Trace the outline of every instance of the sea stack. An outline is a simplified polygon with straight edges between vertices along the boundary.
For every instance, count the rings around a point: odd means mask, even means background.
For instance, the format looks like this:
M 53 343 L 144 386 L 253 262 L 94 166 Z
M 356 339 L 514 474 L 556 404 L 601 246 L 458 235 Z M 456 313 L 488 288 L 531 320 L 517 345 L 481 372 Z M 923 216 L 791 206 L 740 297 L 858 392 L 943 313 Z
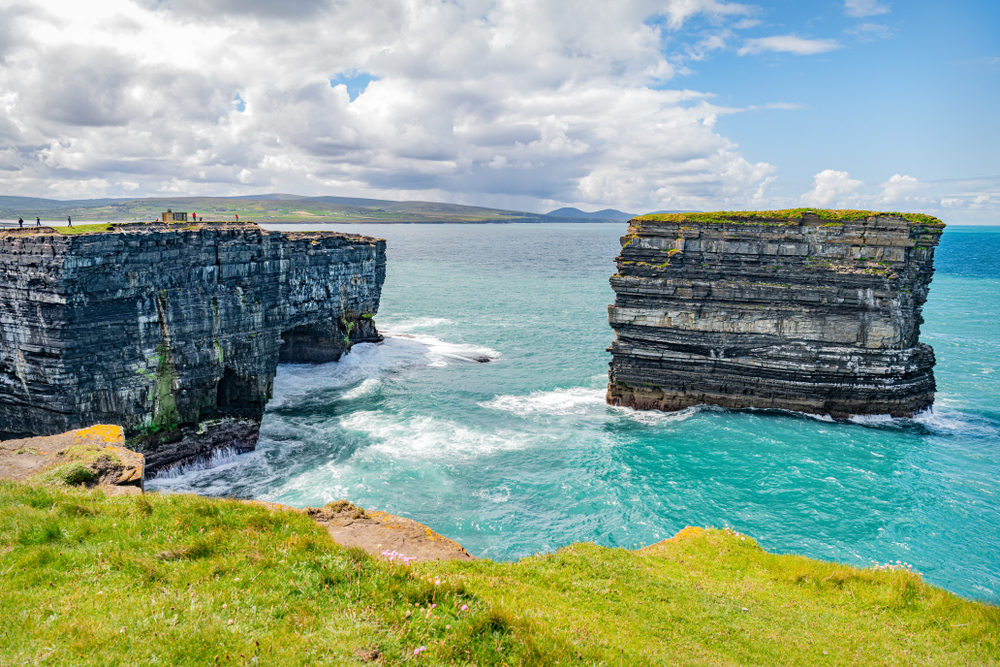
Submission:
M 220 449 L 246 451 L 256 447 L 260 423 L 279 362 L 323 362 L 336 360 L 356 342 L 381 340 L 372 319 L 377 311 L 385 275 L 385 241 L 349 234 L 268 232 L 253 224 L 191 224 L 111 224 L 94 232 L 65 235 L 44 227 L 0 233 L 0 439 L 53 434 L 101 423 L 123 426 L 128 446 L 145 454 L 147 470 L 209 458 Z
M 933 273 L 933 256 L 945 224 L 930 215 L 797 209 L 784 211 L 655 214 L 632 219 L 611 282 L 617 298 L 609 308 L 609 321 L 617 336 L 611 347 L 608 404 L 669 412 L 704 403 L 732 408 L 782 409 L 842 418 L 858 415 L 912 416 L 932 405 L 935 391 L 933 349 L 919 340 L 921 314 Z

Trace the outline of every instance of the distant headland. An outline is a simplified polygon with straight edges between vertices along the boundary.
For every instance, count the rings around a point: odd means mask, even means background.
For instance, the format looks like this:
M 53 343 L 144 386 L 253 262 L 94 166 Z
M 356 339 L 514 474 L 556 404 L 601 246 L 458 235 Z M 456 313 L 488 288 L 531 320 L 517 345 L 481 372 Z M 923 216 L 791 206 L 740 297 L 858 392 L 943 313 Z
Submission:
M 575 208 L 561 208 L 545 214 L 426 201 L 395 201 L 363 198 L 326 196 L 310 197 L 286 194 L 265 194 L 239 197 L 187 197 L 95 199 L 83 200 L 57 200 L 26 197 L 0 196 L 0 219 L 17 220 L 20 216 L 30 225 L 40 216 L 43 225 L 48 221 L 65 221 L 70 216 L 77 221 L 148 221 L 159 218 L 161 212 L 169 209 L 193 212 L 206 219 L 220 220 L 249 219 L 262 223 L 387 224 L 415 224 L 580 223 L 623 222 L 631 218 L 631 214 L 609 209 L 588 213 Z

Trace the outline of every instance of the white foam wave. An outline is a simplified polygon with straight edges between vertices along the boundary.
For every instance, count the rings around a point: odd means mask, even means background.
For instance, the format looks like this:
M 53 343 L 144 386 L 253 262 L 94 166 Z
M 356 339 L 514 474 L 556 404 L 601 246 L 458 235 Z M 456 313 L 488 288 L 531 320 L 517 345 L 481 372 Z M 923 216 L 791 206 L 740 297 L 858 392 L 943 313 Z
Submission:
M 882 414 L 878 415 L 854 415 L 850 416 L 849 421 L 857 424 L 866 425 L 879 425 L 893 422 L 894 418 L 888 414 Z
M 352 490 L 349 480 L 353 482 L 350 467 L 331 461 L 325 464 L 286 479 L 280 484 L 259 495 L 259 499 L 275 502 L 283 502 L 299 506 L 301 505 L 300 499 L 313 498 L 310 502 L 321 504 L 352 496 Z
M 668 423 L 684 421 L 702 412 L 718 410 L 715 406 L 699 405 L 672 412 L 663 412 L 655 410 L 636 410 L 630 407 L 610 406 L 608 408 L 620 416 L 645 425 L 659 425 Z
M 345 392 L 340 398 L 344 400 L 351 400 L 367 396 L 375 392 L 381 384 L 380 379 L 368 378 L 362 382 L 359 386 Z
M 453 321 L 443 318 L 425 317 L 421 317 L 410 320 L 406 320 L 395 324 L 391 323 L 385 325 L 385 329 L 397 334 L 411 331 L 417 329 L 453 324 Z M 382 331 L 384 336 L 386 331 Z
M 531 414 L 572 415 L 592 413 L 598 407 L 602 413 L 606 406 L 604 389 L 597 390 L 580 387 L 534 392 L 528 395 L 499 395 L 489 401 L 478 404 L 482 407 L 510 412 L 523 417 Z
M 274 397 L 268 407 L 275 409 L 296 405 L 323 390 L 349 388 L 343 397 L 350 399 L 375 390 L 376 385 L 367 381 L 377 380 L 393 372 L 415 366 L 444 367 L 456 362 L 490 361 L 500 357 L 500 353 L 488 347 L 448 342 L 428 336 L 410 334 L 388 335 L 382 343 L 360 343 L 353 346 L 352 350 L 338 361 L 319 365 L 303 364 L 285 364 L 279 366 L 274 383 Z
M 473 458 L 500 450 L 515 450 L 525 448 L 540 437 L 531 433 L 503 430 L 487 432 L 476 428 L 446 420 L 425 416 L 399 417 L 376 411 L 358 411 L 342 418 L 340 422 L 342 428 L 364 434 L 373 443 L 358 454 L 364 456 L 383 455 L 396 459 L 447 459 L 455 457 Z
M 511 494 L 509 486 L 501 486 L 492 492 L 485 489 L 475 492 L 475 496 L 485 501 L 498 504 L 508 502 Z
M 187 463 L 173 466 L 155 472 L 152 479 L 177 479 L 194 472 L 215 469 L 228 464 L 236 464 L 239 451 L 232 447 L 226 447 L 213 451 L 210 456 Z
M 994 437 L 1000 435 L 1000 430 L 984 418 L 945 407 L 938 408 L 934 407 L 920 413 L 913 418 L 914 421 L 923 425 L 932 431 L 941 433 L 971 435 L 975 436 Z
M 485 362 L 497 359 L 501 356 L 499 352 L 489 347 L 457 343 L 451 343 L 429 336 L 402 333 L 398 334 L 386 333 L 386 341 L 402 348 L 407 347 L 413 350 L 423 349 L 424 356 L 428 362 L 428 366 L 447 366 L 449 361 L 478 362 Z

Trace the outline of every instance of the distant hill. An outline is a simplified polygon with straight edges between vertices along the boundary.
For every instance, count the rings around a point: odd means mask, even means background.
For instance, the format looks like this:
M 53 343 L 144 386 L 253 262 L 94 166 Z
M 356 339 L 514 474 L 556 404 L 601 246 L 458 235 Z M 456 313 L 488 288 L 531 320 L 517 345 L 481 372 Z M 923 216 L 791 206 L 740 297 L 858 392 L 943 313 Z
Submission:
M 600 219 L 605 220 L 628 220 L 636 216 L 632 214 L 626 213 L 613 209 L 605 209 L 593 212 L 586 212 L 573 207 L 564 207 L 548 212 L 547 216 L 551 217 L 572 218 Z
M 110 221 L 153 220 L 169 208 L 175 211 L 195 212 L 206 220 L 232 220 L 238 215 L 241 220 L 269 223 L 297 223 L 306 222 L 329 223 L 487 223 L 592 222 L 628 220 L 631 215 L 610 209 L 589 213 L 566 207 L 547 215 L 517 211 L 425 201 L 399 201 L 333 196 L 307 197 L 289 194 L 274 193 L 232 197 L 202 197 L 110 198 L 86 200 L 57 200 L 27 197 L 0 196 L 0 219 L 15 219 L 20 216 L 30 221 L 38 215 L 43 221 L 64 220 L 68 215 L 79 221 Z

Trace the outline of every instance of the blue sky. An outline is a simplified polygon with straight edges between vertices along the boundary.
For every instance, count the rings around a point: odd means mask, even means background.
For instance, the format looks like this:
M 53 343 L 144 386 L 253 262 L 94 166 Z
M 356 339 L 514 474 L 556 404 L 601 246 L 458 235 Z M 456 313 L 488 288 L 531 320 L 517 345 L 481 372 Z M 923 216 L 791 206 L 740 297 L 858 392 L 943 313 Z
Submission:
M 716 128 L 739 143 L 748 159 L 777 163 L 790 181 L 810 181 L 813 174 L 827 168 L 849 171 L 853 177 L 872 182 L 882 180 L 901 170 L 927 180 L 997 175 L 1000 170 L 1000 123 L 997 119 L 1000 85 L 1000 2 L 887 2 L 888 13 L 860 18 L 844 16 L 841 3 L 780 2 L 763 12 L 761 25 L 742 34 L 750 38 L 786 31 L 810 38 L 836 40 L 841 48 L 818 55 L 767 53 L 752 57 L 726 52 L 693 65 L 685 83 L 717 93 L 716 103 L 742 107 L 784 101 L 804 107 L 793 111 L 772 111 L 726 116 Z
M 735 2 L 716 0 L 448 0 L 285 0 L 105 0 L 99 4 L 58 0 L 0 2 L 0 194 L 72 198 L 113 196 L 236 195 L 275 192 L 432 200 L 542 211 L 569 204 L 588 210 L 612 207 L 632 212 L 666 209 L 751 209 L 814 206 L 926 211 L 958 224 L 1000 222 L 1000 124 L 995 120 L 1000 88 L 1000 10 L 996 3 L 858 0 Z

